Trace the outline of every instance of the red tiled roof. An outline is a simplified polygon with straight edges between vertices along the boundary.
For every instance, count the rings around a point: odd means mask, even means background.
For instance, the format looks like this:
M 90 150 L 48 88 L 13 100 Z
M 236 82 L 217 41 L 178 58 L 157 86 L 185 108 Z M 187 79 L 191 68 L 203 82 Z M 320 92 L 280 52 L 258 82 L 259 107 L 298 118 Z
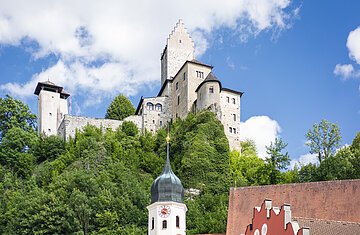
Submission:
M 310 229 L 310 234 L 313 235 L 359 235 L 360 233 L 360 223 L 352 222 L 336 221 L 330 220 L 326 220 L 310 218 L 295 217 L 294 220 L 297 221 L 300 226 L 309 227 Z M 336 213 L 336 211 L 333 212 Z

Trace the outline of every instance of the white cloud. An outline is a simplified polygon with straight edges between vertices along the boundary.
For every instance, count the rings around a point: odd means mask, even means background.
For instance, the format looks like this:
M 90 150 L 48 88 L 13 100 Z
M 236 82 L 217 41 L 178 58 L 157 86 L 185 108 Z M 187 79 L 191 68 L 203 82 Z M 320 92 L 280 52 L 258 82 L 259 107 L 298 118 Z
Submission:
M 291 160 L 290 167 L 292 170 L 294 167 L 296 163 L 298 166 L 299 167 L 304 165 L 313 164 L 318 164 L 318 158 L 316 154 L 312 154 L 308 153 L 308 154 L 301 155 L 297 160 L 295 159 Z
M 345 79 L 347 79 L 354 76 L 354 69 L 352 65 L 350 64 L 338 64 L 335 66 L 334 73 L 336 75 L 342 77 Z
M 240 130 L 241 132 L 241 141 L 248 139 L 254 140 L 256 145 L 257 150 L 259 157 L 263 158 L 263 159 L 267 156 L 266 151 L 266 147 L 264 146 L 269 146 L 271 142 L 274 142 L 276 137 L 278 137 L 281 130 L 279 125 L 276 120 L 272 120 L 269 116 L 254 116 L 243 122 L 241 122 Z
M 24 47 L 32 53 L 34 59 L 45 58 L 49 55 L 55 55 L 58 59 L 57 63 L 36 74 L 28 81 L 23 84 L 15 82 L 1 85 L 0 89 L 22 97 L 31 95 L 37 81 L 50 79 L 69 90 L 86 97 L 94 97 L 95 93 L 99 99 L 120 92 L 130 95 L 134 95 L 145 86 L 150 86 L 159 81 L 159 55 L 165 45 L 166 38 L 179 18 L 183 19 L 195 42 L 197 55 L 201 56 L 209 46 L 209 40 L 216 29 L 227 27 L 238 33 L 239 37 L 252 37 L 265 30 L 281 31 L 288 28 L 292 18 L 298 12 L 289 10 L 290 0 L 231 0 L 220 3 L 216 0 L 205 0 L 193 1 L 187 4 L 182 1 L 119 1 L 115 0 L 103 1 L 87 1 L 83 0 L 75 1 L 6 1 L 0 0 L 0 45 L 12 45 Z
M 353 31 L 350 32 L 347 40 L 347 44 L 346 44 L 349 51 L 349 54 L 350 58 L 354 60 L 358 64 L 360 64 L 360 27 L 359 27 Z
M 359 65 L 360 65 L 360 27 L 358 27 L 358 28 L 350 32 L 348 37 L 346 46 L 347 46 L 349 53 L 349 57 Z M 334 74 L 341 77 L 345 79 L 352 78 L 360 77 L 360 71 L 354 68 L 352 64 L 337 64 L 334 70 Z

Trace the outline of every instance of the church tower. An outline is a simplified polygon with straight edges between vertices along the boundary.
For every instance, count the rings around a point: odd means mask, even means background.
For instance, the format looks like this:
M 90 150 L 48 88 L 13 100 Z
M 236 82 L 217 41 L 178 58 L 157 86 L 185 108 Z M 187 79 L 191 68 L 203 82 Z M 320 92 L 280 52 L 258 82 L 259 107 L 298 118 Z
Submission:
M 149 212 L 148 217 L 148 235 L 186 235 L 186 218 L 187 206 L 183 203 L 184 199 L 184 189 L 180 180 L 174 173 L 171 168 L 169 157 L 169 137 L 167 137 L 167 156 L 165 165 L 162 172 L 159 177 L 156 178 L 151 187 L 151 204 L 147 208 Z
M 53 83 L 49 81 L 44 82 L 39 82 L 35 90 L 34 94 L 38 96 L 38 134 L 42 133 L 47 136 L 52 135 L 57 135 L 57 131 L 60 124 L 65 114 L 68 114 L 68 104 L 67 99 L 70 95 L 63 90 L 63 87 L 58 86 Z
M 187 32 L 184 24 L 182 20 L 179 20 L 174 29 L 169 36 L 167 40 L 167 44 L 165 47 L 161 56 L 161 87 L 167 79 L 172 79 L 188 59 L 190 61 L 194 59 L 194 44 L 190 36 Z

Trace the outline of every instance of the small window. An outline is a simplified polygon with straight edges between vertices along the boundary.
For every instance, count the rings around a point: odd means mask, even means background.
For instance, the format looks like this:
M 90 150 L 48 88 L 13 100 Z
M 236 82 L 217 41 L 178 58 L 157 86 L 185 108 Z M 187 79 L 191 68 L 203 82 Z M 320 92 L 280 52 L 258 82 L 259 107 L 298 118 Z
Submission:
M 182 43 L 181 39 L 180 38 L 179 43 Z
M 236 103 L 235 98 L 232 98 L 232 103 L 235 104 Z
M 230 101 L 230 98 L 228 97 L 226 97 L 227 103 L 231 102 Z
M 155 110 L 158 111 L 162 111 L 162 105 L 159 103 L 158 102 L 155 106 Z
M 184 72 L 183 75 L 183 80 L 186 80 L 186 72 Z
M 209 93 L 214 93 L 214 87 L 212 86 L 210 87 L 209 88 Z
M 152 120 L 153 124 L 155 124 L 155 120 Z
M 179 228 L 180 228 L 180 217 L 178 216 L 176 216 L 176 227 Z
M 198 78 L 204 78 L 204 72 L 200 71 L 196 71 L 197 77 Z
M 164 220 L 162 222 L 162 229 L 167 229 L 167 222 L 168 221 Z
M 233 120 L 236 121 L 236 114 L 233 114 Z
M 180 102 L 180 94 L 177 98 L 177 103 L 179 106 Z
M 50 111 L 49 115 L 52 116 L 52 113 Z
M 148 110 L 154 110 L 154 106 L 153 103 L 149 102 L 146 104 Z
M 232 127 L 229 127 L 229 132 L 232 133 Z
M 48 129 L 48 132 L 51 132 L 51 129 Z
M 151 230 L 155 229 L 154 228 L 154 217 L 152 217 L 152 219 Z
M 236 128 L 233 128 L 233 133 L 236 134 Z
M 177 81 L 176 83 L 176 90 L 178 90 L 178 85 L 179 85 Z
M 178 114 L 176 112 L 176 118 L 178 118 Z
M 162 121 L 160 121 L 160 126 L 162 126 Z

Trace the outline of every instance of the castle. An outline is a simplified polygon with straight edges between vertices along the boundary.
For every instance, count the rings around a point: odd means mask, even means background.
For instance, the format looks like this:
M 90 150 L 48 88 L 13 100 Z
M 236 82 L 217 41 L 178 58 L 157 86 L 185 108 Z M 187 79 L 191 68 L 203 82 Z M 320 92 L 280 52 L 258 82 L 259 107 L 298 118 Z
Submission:
M 147 130 L 154 133 L 168 123 L 179 118 L 184 118 L 191 112 L 195 113 L 205 109 L 213 111 L 224 126 L 224 130 L 229 142 L 230 149 L 240 149 L 240 100 L 243 93 L 227 88 L 222 87 L 222 83 L 212 72 L 213 66 L 205 64 L 195 59 L 194 54 L 194 43 L 186 30 L 183 22 L 179 20 L 174 29 L 169 36 L 167 43 L 161 55 L 161 87 L 157 95 L 153 97 L 141 97 L 135 114 L 123 120 L 134 122 L 141 131 Z M 62 87 L 48 81 L 46 82 L 39 82 L 35 90 L 35 94 L 38 95 L 39 122 L 39 132 L 49 135 L 56 134 L 63 137 L 66 141 L 69 137 L 74 137 L 76 129 L 80 129 L 88 124 L 116 129 L 123 122 L 116 120 L 102 119 L 74 116 L 69 115 L 67 101 L 69 94 L 64 91 Z

